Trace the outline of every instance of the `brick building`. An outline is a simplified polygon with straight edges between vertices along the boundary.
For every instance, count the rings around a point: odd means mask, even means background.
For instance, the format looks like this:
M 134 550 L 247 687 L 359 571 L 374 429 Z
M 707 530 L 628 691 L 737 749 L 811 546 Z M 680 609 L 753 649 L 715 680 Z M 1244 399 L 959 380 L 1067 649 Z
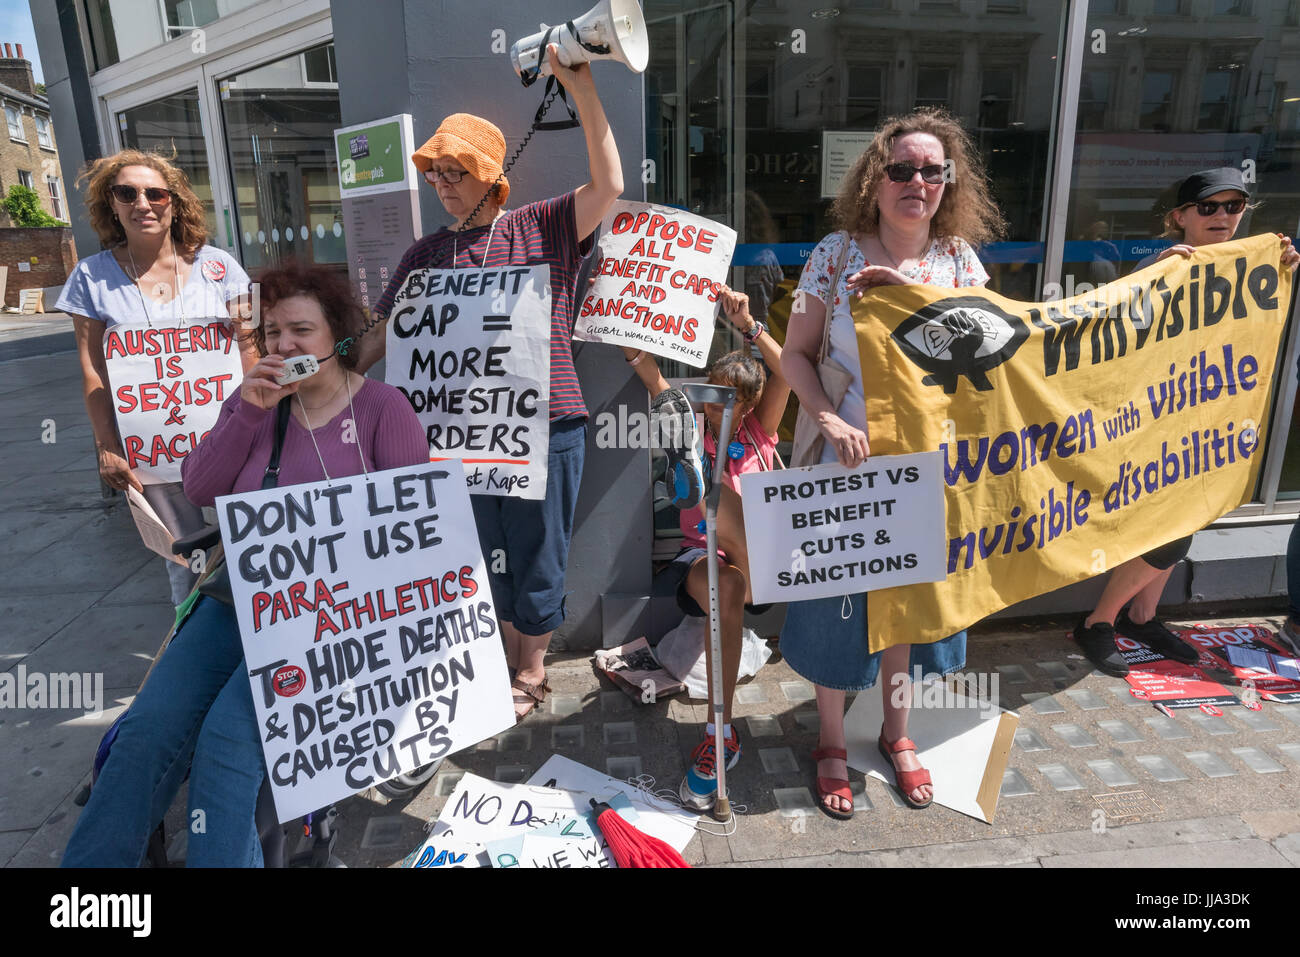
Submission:
M 23 57 L 21 44 L 4 43 L 0 50 L 0 104 L 3 108 L 7 129 L 0 136 L 0 194 L 6 194 L 13 184 L 23 184 L 37 191 L 46 212 L 58 219 L 69 221 L 69 213 L 48 100 L 37 91 L 30 62 Z M 0 207 L 0 227 L 13 226 L 7 213 Z

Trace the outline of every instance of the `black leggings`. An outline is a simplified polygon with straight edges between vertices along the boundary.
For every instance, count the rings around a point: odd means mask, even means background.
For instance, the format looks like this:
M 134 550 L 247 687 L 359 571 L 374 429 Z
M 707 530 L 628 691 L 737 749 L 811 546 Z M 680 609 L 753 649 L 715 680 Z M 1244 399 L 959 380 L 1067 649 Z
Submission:
M 1148 564 L 1154 568 L 1163 571 L 1172 567 L 1187 556 L 1192 542 L 1192 536 L 1187 536 L 1147 552 L 1140 557 Z

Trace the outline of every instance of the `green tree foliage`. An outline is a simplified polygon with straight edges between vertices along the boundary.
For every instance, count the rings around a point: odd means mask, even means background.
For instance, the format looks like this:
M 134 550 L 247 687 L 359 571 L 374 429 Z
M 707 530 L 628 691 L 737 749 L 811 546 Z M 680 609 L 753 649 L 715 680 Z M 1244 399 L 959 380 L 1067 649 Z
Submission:
M 40 205 L 40 199 L 35 190 L 20 184 L 16 184 L 10 187 L 8 194 L 1 202 L 16 227 L 57 227 L 67 225 L 48 214 Z

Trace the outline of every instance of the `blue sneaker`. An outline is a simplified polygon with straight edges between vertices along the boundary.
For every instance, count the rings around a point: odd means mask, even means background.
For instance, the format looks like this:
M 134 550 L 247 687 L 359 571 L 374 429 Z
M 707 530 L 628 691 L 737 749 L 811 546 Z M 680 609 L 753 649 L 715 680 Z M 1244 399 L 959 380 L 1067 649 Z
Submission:
M 701 464 L 703 457 L 700 437 L 692 407 L 682 391 L 674 388 L 663 391 L 651 401 L 652 434 L 657 434 L 668 460 L 667 481 L 673 506 L 683 511 L 699 504 L 705 492 L 704 476 Z
M 706 735 L 692 753 L 691 764 L 679 788 L 679 796 L 684 806 L 700 811 L 706 811 L 713 807 L 717 795 L 716 752 L 714 735 Z M 731 770 L 739 760 L 742 748 L 734 724 L 731 733 L 724 741 L 724 749 L 726 753 L 726 769 Z

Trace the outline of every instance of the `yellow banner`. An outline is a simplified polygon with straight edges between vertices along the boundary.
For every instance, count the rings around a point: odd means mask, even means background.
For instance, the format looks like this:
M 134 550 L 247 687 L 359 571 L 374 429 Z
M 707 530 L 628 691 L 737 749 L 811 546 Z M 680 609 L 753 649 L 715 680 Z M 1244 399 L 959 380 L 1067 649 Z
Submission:
M 946 581 L 880 590 L 868 602 L 871 649 L 940 639 L 1018 601 L 1106 572 L 1133 557 L 1200 529 L 1251 498 L 1263 453 L 1274 368 L 1290 302 L 1292 272 L 1280 267 L 1281 242 L 1275 235 L 1199 248 L 1189 259 L 1175 256 L 1074 298 L 1044 303 L 1019 303 L 978 287 L 949 291 L 918 285 L 884 287 L 854 304 L 872 456 L 940 449 L 944 456 L 948 575 Z

